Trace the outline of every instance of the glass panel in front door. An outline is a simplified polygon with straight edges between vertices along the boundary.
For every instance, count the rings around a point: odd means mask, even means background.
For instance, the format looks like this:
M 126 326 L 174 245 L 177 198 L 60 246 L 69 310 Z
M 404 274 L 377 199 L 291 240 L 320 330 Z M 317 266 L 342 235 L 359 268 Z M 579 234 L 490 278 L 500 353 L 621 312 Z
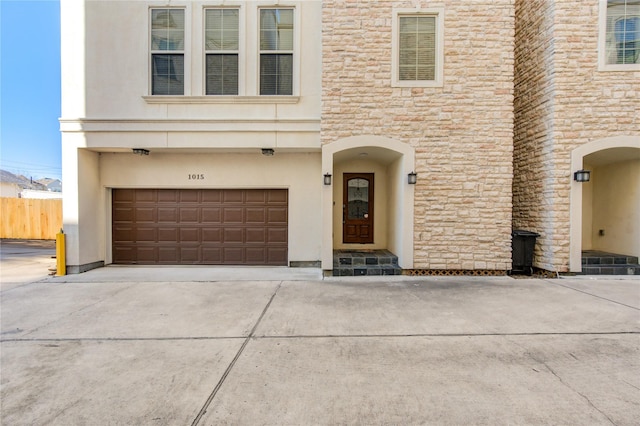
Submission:
M 366 179 L 358 178 L 348 180 L 348 192 L 347 213 L 348 219 L 367 219 L 369 214 L 369 183 Z

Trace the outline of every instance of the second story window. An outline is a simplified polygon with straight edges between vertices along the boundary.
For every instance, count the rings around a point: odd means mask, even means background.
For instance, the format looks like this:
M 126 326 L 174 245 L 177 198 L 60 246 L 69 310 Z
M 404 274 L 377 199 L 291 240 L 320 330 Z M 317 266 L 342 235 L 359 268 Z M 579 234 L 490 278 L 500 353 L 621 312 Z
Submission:
M 606 21 L 601 23 L 600 44 L 601 68 L 613 70 L 638 69 L 640 62 L 640 0 L 606 0 L 606 10 L 600 17 Z
M 293 95 L 293 65 L 294 13 L 293 9 L 270 9 L 260 9 L 260 62 L 259 66 L 260 74 L 260 95 Z
M 206 95 L 238 95 L 239 55 L 239 9 L 205 9 L 205 39 L 206 61 Z
M 415 10 L 401 9 L 395 10 L 392 31 L 393 44 L 392 51 L 392 85 L 396 87 L 436 87 L 442 85 L 443 60 L 443 18 L 444 12 L 442 8 L 432 8 Z
M 184 49 L 185 21 L 183 9 L 151 9 L 151 67 L 152 71 L 151 94 L 156 95 L 184 95 Z
M 434 80 L 435 76 L 436 46 L 435 42 L 436 34 L 436 18 L 432 16 L 401 16 L 399 19 L 399 71 L 398 76 L 400 81 L 415 81 Z

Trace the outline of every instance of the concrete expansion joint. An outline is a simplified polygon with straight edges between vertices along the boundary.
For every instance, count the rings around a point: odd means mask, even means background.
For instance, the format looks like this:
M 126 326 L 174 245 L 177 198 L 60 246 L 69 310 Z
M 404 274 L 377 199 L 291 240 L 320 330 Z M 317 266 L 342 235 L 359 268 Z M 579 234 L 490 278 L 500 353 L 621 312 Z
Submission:
M 529 357 L 546 368 L 561 384 L 571 391 L 578 395 L 587 402 L 588 405 L 598 412 L 607 419 L 610 424 L 616 425 L 616 423 L 605 413 L 600 409 L 594 405 L 592 401 L 584 394 L 580 392 L 573 387 L 568 383 L 550 366 L 545 362 L 539 359 L 538 359 L 529 352 L 525 352 Z M 571 356 L 575 358 L 574 354 L 570 354 Z
M 321 339 L 325 338 L 338 339 L 383 338 L 415 338 L 430 337 L 434 338 L 441 337 L 445 338 L 474 337 L 515 337 L 538 336 L 607 336 L 640 335 L 640 330 L 636 331 L 615 331 L 593 332 L 533 332 L 511 333 L 427 333 L 405 334 L 337 334 L 315 335 L 284 335 L 258 336 L 251 334 L 247 336 L 190 336 L 168 337 L 104 337 L 60 338 L 0 338 L 0 343 L 9 342 L 34 342 L 49 343 L 72 342 L 105 342 L 128 341 L 182 341 L 205 340 L 242 340 L 246 341 L 253 340 L 302 339 Z M 3 334 L 14 334 L 11 332 L 4 332 Z
M 241 346 L 235 356 L 227 367 L 225 371 L 209 396 L 198 414 L 192 422 L 192 426 L 198 425 L 210 405 L 238 360 L 242 354 L 248 343 L 254 336 L 255 332 L 276 296 L 284 281 L 280 281 L 250 332 L 244 340 Z
M 640 311 L 640 309 L 636 307 L 626 304 L 610 299 L 590 293 L 582 290 L 576 289 L 572 287 L 561 284 L 556 280 L 543 280 L 551 284 L 555 284 L 568 289 L 597 298 L 603 300 L 619 305 L 630 308 L 637 311 Z

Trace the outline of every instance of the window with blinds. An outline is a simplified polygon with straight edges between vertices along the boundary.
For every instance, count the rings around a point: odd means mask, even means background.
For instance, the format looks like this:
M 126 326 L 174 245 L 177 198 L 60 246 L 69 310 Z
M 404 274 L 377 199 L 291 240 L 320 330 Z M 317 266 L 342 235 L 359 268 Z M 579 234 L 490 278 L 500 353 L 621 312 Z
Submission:
M 293 9 L 273 8 L 262 8 L 260 12 L 260 90 L 260 95 L 293 95 L 293 85 L 294 13 Z
M 605 63 L 608 65 L 619 65 L 640 64 L 640 0 L 608 0 L 606 8 L 605 53 Z
M 184 95 L 184 56 L 185 20 L 184 9 L 151 9 L 151 57 L 152 79 L 151 94 L 156 95 Z
M 206 73 L 206 95 L 238 95 L 239 55 L 239 9 L 205 9 L 205 51 Z
M 442 87 L 443 83 L 444 59 L 444 7 L 432 7 L 428 8 L 394 8 L 392 26 L 392 68 L 391 83 L 392 87 Z
M 436 66 L 436 18 L 433 16 L 399 16 L 399 44 L 398 51 L 399 55 L 398 70 L 398 78 L 402 81 L 416 81 L 435 80 Z

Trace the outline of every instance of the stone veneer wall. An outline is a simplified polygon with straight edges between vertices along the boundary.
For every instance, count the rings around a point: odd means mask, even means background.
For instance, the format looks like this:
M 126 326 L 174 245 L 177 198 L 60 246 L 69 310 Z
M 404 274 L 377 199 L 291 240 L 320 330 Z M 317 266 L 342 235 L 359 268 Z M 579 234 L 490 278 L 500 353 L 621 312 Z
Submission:
M 516 0 L 516 32 L 514 166 L 514 202 L 513 227 L 539 232 L 535 265 L 543 269 L 566 272 L 569 267 L 571 162 L 571 152 L 579 146 L 605 137 L 640 134 L 640 128 L 640 72 L 598 71 L 598 29 L 599 9 L 598 0 Z
M 554 41 L 553 36 L 553 24 L 554 2 L 549 0 L 517 0 L 516 4 L 515 59 L 515 101 L 513 208 L 513 228 L 534 231 L 540 233 L 536 250 L 536 266 L 552 264 L 552 253 L 539 248 L 552 245 L 554 205 L 553 154 L 554 110 L 555 104 L 554 94 L 555 74 L 553 58 Z
M 418 182 L 415 188 L 414 268 L 507 270 L 511 268 L 513 102 L 514 0 L 463 1 L 451 0 L 441 2 L 328 0 L 323 2 L 323 77 L 321 141 L 325 144 L 350 136 L 371 134 L 394 138 L 415 148 Z M 413 8 L 445 6 L 444 62 L 444 86 L 439 88 L 391 88 L 392 8 Z

